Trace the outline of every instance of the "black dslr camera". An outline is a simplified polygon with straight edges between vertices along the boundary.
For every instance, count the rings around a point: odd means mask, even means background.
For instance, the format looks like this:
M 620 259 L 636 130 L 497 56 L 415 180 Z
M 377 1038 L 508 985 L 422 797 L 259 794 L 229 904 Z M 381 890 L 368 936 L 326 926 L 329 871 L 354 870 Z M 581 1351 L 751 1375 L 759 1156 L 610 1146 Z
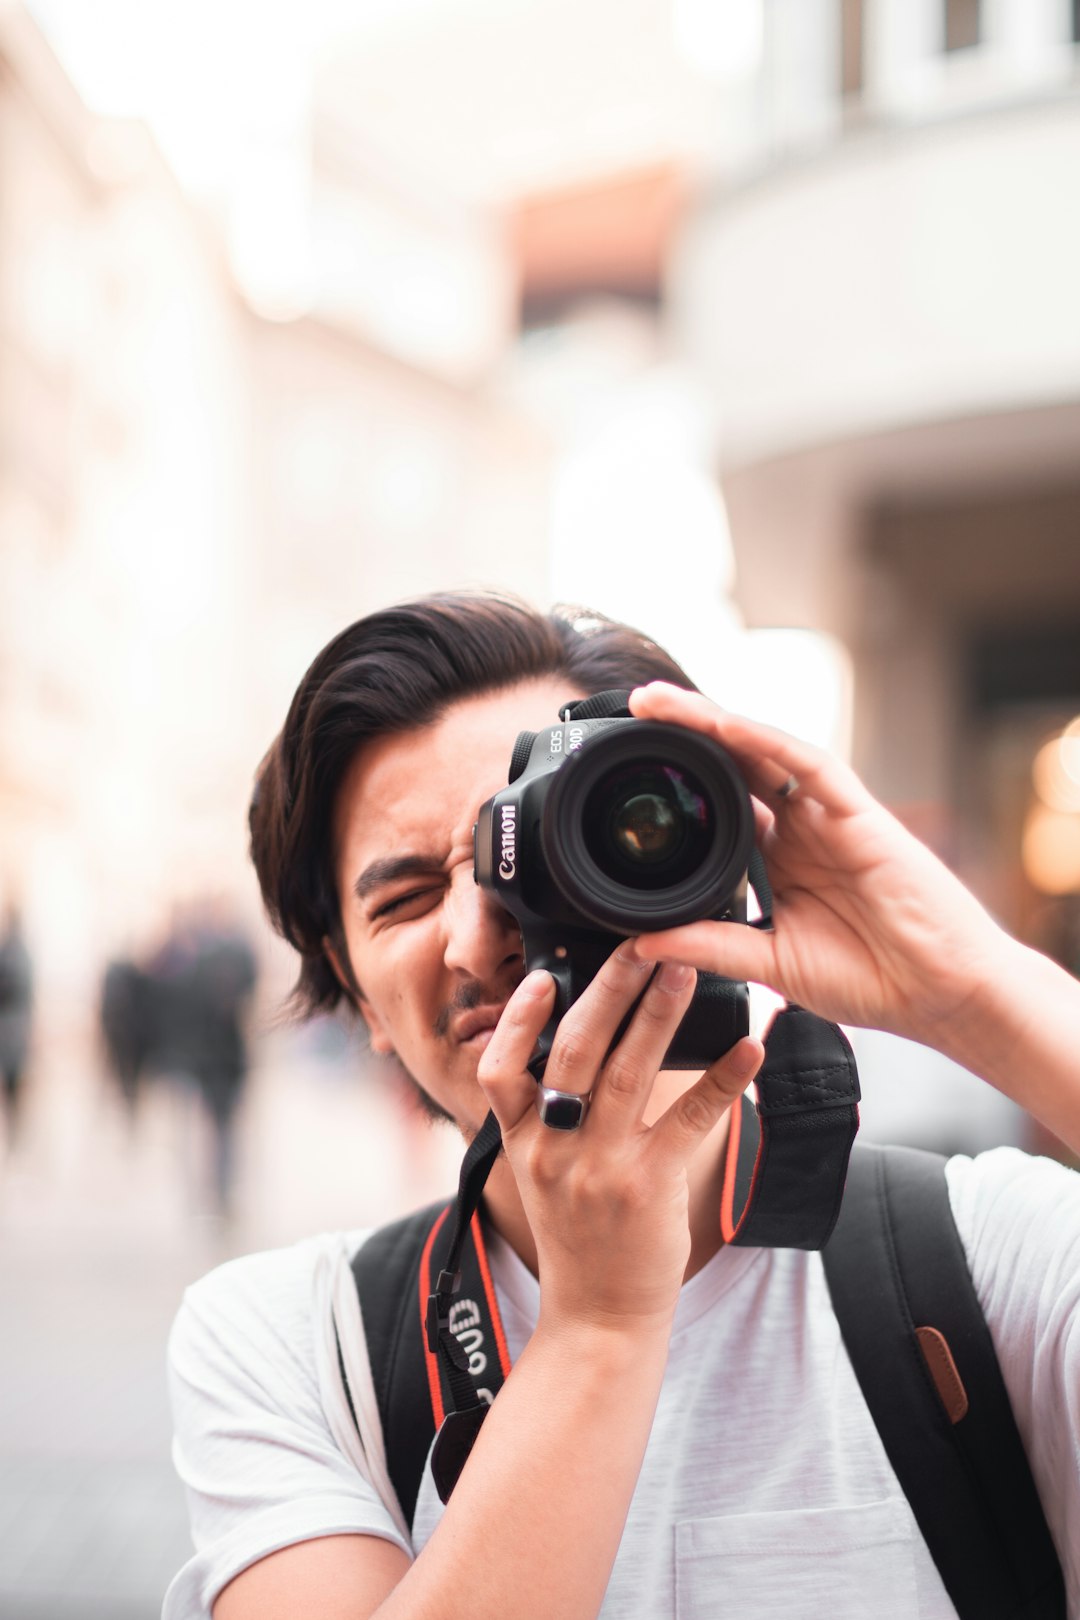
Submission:
M 748 790 L 731 757 L 715 742 L 683 727 L 628 717 L 578 718 L 625 704 L 626 694 L 606 694 L 567 706 L 558 725 L 517 736 L 506 788 L 482 805 L 474 834 L 475 878 L 519 921 L 527 970 L 546 969 L 557 981 L 555 1013 L 540 1039 L 530 1072 L 541 1079 L 558 1023 L 622 938 L 705 919 L 746 920 L 747 869 L 754 843 L 754 818 Z M 700 972 L 692 1002 L 663 1061 L 666 1068 L 703 1069 L 748 1032 L 747 985 Z

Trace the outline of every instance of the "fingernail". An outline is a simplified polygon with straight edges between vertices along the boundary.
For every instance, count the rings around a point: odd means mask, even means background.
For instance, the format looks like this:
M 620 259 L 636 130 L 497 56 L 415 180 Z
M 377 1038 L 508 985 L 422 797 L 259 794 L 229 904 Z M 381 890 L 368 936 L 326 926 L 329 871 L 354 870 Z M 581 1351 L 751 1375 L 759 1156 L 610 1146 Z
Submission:
M 651 971 L 655 966 L 655 962 L 644 958 L 635 953 L 632 940 L 619 948 L 616 954 L 619 960 L 629 966 L 642 972 Z
M 656 981 L 659 987 L 670 992 L 675 992 L 684 989 L 691 979 L 693 970 L 684 964 L 675 962 L 669 962 L 664 964 Z
M 553 982 L 551 974 L 547 970 L 537 969 L 529 973 L 518 987 L 517 994 L 526 999 L 539 999 L 547 993 Z
M 743 1038 L 729 1054 L 729 1068 L 736 1079 L 748 1079 L 757 1067 L 760 1053 L 760 1048 L 756 1042 Z

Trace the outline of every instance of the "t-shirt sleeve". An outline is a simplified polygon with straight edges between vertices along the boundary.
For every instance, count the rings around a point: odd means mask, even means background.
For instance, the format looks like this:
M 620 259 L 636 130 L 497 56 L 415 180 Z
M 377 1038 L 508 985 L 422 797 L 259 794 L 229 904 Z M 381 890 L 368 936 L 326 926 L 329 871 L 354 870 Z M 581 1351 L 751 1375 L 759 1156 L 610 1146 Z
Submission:
M 1000 1148 L 971 1159 L 961 1157 L 948 1161 L 947 1178 L 954 1215 L 1036 1483 L 1065 1573 L 1069 1615 L 1080 1616 L 1080 1174 L 1050 1160 L 1032 1157 L 1012 1148 Z
M 187 1493 L 195 1552 L 168 1589 L 161 1620 L 207 1620 L 219 1591 L 239 1572 L 277 1549 L 319 1536 L 354 1533 L 383 1537 L 411 1552 L 374 1488 L 335 1443 L 320 1395 L 314 1334 L 319 1330 L 312 1299 L 316 1244 L 302 1244 L 293 1249 L 230 1262 L 187 1290 L 169 1342 L 169 1381 L 174 1420 L 173 1460 Z

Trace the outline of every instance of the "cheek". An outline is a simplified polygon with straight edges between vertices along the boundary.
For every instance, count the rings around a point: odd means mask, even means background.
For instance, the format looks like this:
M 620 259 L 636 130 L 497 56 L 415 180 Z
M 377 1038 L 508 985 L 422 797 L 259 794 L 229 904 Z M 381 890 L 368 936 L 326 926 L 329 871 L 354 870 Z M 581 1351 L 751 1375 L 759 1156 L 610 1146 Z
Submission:
M 413 1015 L 424 1016 L 429 1010 L 428 1003 L 438 996 L 442 958 L 436 924 L 424 927 L 424 920 L 420 919 L 350 943 L 351 959 L 366 999 L 389 1020 L 396 1023 Z
M 391 984 L 383 984 L 379 986 L 379 1000 L 388 1021 L 398 1025 L 407 1019 L 410 1003 L 410 999 L 398 981 Z

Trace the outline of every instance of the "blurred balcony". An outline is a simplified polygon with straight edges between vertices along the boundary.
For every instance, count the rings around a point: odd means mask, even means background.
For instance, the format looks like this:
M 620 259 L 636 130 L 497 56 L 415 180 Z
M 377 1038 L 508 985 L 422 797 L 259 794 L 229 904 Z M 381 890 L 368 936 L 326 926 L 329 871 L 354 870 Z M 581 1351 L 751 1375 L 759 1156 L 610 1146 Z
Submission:
M 1080 282 L 1080 225 L 1073 200 L 1080 159 L 1080 93 L 1042 91 L 1001 107 L 859 130 L 799 159 L 773 165 L 702 203 L 683 237 L 673 278 L 673 302 L 682 348 L 694 357 L 716 406 L 721 464 L 730 469 L 832 442 L 946 418 L 1049 405 L 1080 396 L 1080 325 L 1076 318 L 1076 289 Z

